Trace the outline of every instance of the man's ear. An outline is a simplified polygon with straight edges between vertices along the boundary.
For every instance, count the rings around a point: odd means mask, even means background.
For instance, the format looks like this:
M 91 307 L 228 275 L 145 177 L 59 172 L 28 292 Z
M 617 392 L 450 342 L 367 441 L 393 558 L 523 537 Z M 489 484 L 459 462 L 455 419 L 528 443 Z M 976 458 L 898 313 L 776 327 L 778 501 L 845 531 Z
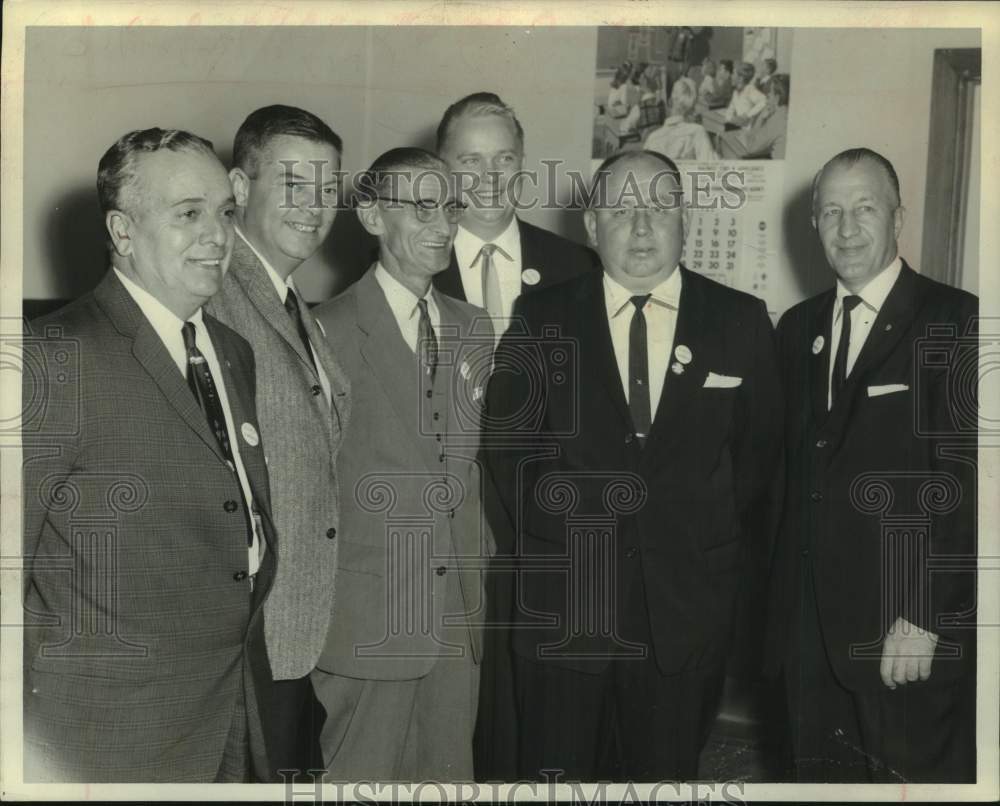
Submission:
M 247 174 L 240 168 L 236 167 L 229 172 L 229 177 L 236 202 L 239 207 L 246 207 L 248 202 L 250 180 Z
M 586 231 L 588 235 L 588 239 L 589 245 L 596 250 L 598 245 L 597 238 L 597 226 L 596 211 L 589 209 L 584 212 L 584 223 Z
M 895 238 L 898 239 L 902 229 L 904 221 L 904 208 L 900 205 L 894 212 L 894 228 Z
M 131 239 L 132 220 L 126 213 L 116 210 L 111 210 L 106 214 L 105 221 L 106 227 L 110 237 L 113 248 L 118 255 L 124 257 L 132 254 L 133 246 Z
M 370 234 L 377 237 L 384 234 L 385 230 L 380 211 L 377 201 L 359 198 L 357 202 L 356 210 L 358 218 L 365 230 Z
M 683 236 L 686 242 L 690 230 L 693 213 L 690 205 L 686 201 L 682 203 L 682 230 Z

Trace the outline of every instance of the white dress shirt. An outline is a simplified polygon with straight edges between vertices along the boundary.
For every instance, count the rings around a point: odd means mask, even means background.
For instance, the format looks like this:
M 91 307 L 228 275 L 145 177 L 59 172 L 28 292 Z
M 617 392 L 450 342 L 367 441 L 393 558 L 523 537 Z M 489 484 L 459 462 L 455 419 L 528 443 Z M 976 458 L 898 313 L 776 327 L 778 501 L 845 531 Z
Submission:
M 454 243 L 455 254 L 467 301 L 474 305 L 485 308 L 482 285 L 481 262 L 473 264 L 485 244 L 492 243 L 499 248 L 492 254 L 493 270 L 497 272 L 500 290 L 503 315 L 503 321 L 493 323 L 497 338 L 505 332 L 509 324 L 514 304 L 521 291 L 521 279 L 522 269 L 520 233 L 518 219 L 515 215 L 506 229 L 497 237 L 489 241 L 485 241 L 462 227 L 458 227 Z M 501 248 L 506 255 L 500 253 Z
M 115 273 L 160 338 L 184 378 L 187 374 L 187 353 L 181 329 L 185 323 L 151 294 L 114 268 Z M 195 325 L 196 345 L 205 358 L 214 380 L 224 414 L 237 475 L 247 509 L 253 512 L 253 500 L 251 488 L 241 459 L 238 441 L 223 374 L 200 308 L 187 320 Z M 260 558 L 266 546 L 254 528 L 251 544 L 248 551 L 248 574 L 254 574 L 259 570 Z
M 259 251 L 252 244 L 236 226 L 236 234 L 240 237 L 262 264 L 278 295 L 280 301 L 284 306 L 289 288 L 294 291 L 298 300 L 300 311 L 303 316 L 307 315 L 307 311 L 302 309 L 307 307 L 301 295 L 295 287 L 290 276 L 283 280 Z M 331 389 L 329 380 L 310 341 L 308 346 L 327 402 L 331 403 Z
M 395 278 L 379 262 L 375 269 L 375 278 L 384 294 L 404 340 L 416 355 L 419 336 L 419 316 L 418 297 Z M 433 291 L 433 286 L 429 286 L 427 293 L 423 297 L 427 302 L 429 319 L 436 338 L 440 345 L 440 315 Z
M 758 90 L 752 81 L 739 90 L 734 90 L 730 103 L 724 114 L 725 120 L 730 121 L 736 118 L 752 118 L 765 109 L 767 101 L 766 96 Z
M 899 276 L 902 266 L 901 258 L 897 258 L 856 294 L 862 300 L 851 313 L 851 330 L 847 358 L 845 378 L 849 376 L 870 332 L 875 319 Z M 832 387 L 833 369 L 838 349 L 843 320 L 843 298 L 853 294 L 838 279 L 831 334 L 831 346 L 828 373 L 828 411 L 832 406 Z
M 669 277 L 653 289 L 643 311 L 646 320 L 648 372 L 650 399 L 650 412 L 654 421 L 659 403 L 672 350 L 682 287 L 682 273 L 676 267 Z M 622 286 L 605 273 L 603 280 L 608 319 L 614 351 L 626 400 L 629 400 L 629 331 L 636 309 L 630 300 L 635 294 Z

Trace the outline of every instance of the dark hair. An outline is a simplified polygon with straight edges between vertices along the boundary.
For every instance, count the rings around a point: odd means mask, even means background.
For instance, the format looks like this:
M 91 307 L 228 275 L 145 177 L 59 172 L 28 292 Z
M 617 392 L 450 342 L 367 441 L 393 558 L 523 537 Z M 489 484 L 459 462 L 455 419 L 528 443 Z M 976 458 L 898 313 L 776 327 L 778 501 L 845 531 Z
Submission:
M 498 95 L 490 92 L 477 92 L 464 97 L 449 106 L 443 115 L 437 129 L 436 136 L 436 150 L 440 153 L 452 128 L 458 119 L 464 116 L 478 116 L 497 115 L 509 119 L 514 125 L 517 138 L 522 149 L 524 145 L 524 131 L 514 112 L 513 108 L 502 101 Z
M 374 201 L 375 197 L 386 191 L 391 185 L 393 177 L 416 172 L 440 172 L 443 192 L 449 187 L 447 166 L 441 158 L 426 150 L 414 147 L 393 148 L 379 156 L 366 171 L 359 176 L 357 189 L 360 200 L 367 202 Z
M 739 75 L 743 77 L 746 82 L 748 82 L 755 76 L 755 69 L 753 65 L 744 61 L 739 67 Z
M 776 73 L 771 77 L 770 89 L 776 94 L 778 104 L 787 106 L 789 102 L 790 84 L 790 78 L 788 74 L 780 73 Z
M 587 209 L 593 207 L 595 199 L 599 199 L 598 185 L 606 180 L 614 165 L 624 160 L 629 160 L 647 157 L 657 160 L 663 164 L 667 173 L 673 177 L 679 186 L 681 186 L 681 174 L 676 164 L 668 157 L 660 152 L 649 150 L 624 150 L 615 153 L 603 160 L 594 173 L 589 187 L 586 202 Z
M 728 74 L 732 75 L 734 71 L 734 64 L 733 60 L 728 59 L 724 59 L 719 61 L 719 65 L 726 67 Z
M 777 63 L 775 59 L 771 58 L 766 58 L 763 60 L 763 64 L 768 67 L 772 74 L 777 68 Z
M 260 156 L 272 139 L 281 136 L 300 137 L 314 142 L 330 144 L 339 155 L 343 153 L 342 140 L 327 124 L 314 114 L 296 107 L 281 105 L 270 105 L 256 110 L 247 117 L 236 132 L 233 149 L 233 164 L 252 178 L 256 177 L 260 167 Z
M 150 128 L 132 131 L 119 138 L 105 153 L 99 161 L 97 183 L 99 203 L 103 214 L 113 210 L 127 211 L 135 200 L 129 197 L 135 189 L 136 177 L 136 160 L 138 155 L 154 153 L 162 149 L 176 152 L 188 150 L 202 152 L 216 157 L 213 145 L 209 140 L 179 129 Z
M 892 164 L 886 157 L 871 149 L 864 147 L 858 147 L 843 151 L 828 160 L 815 176 L 812 185 L 812 206 L 815 211 L 817 193 L 818 187 L 823 175 L 831 168 L 840 166 L 849 168 L 863 161 L 871 162 L 881 169 L 886 177 L 894 194 L 894 200 L 897 207 L 901 205 L 900 185 L 898 177 Z

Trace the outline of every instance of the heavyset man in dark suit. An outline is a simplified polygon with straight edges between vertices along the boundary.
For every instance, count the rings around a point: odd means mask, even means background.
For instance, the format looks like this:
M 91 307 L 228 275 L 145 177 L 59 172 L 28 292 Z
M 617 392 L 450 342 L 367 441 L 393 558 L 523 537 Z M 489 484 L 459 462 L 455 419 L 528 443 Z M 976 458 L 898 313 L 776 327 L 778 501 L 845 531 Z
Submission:
M 976 469 L 976 335 L 970 328 L 977 311 L 976 297 L 916 274 L 898 254 L 897 240 L 903 221 L 898 178 L 888 159 L 863 147 L 842 152 L 827 162 L 814 181 L 813 222 L 837 281 L 836 288 L 800 303 L 784 314 L 777 330 L 786 394 L 787 479 L 784 512 L 774 563 L 769 644 L 772 669 L 783 668 L 787 686 L 796 774 L 800 781 L 952 782 L 975 779 L 974 664 Z
M 329 232 L 336 214 L 341 140 L 321 119 L 303 109 L 273 104 L 252 112 L 236 132 L 230 176 L 237 205 L 236 237 L 230 267 L 220 291 L 205 308 L 243 336 L 253 346 L 257 367 L 257 403 L 264 442 L 267 446 L 273 511 L 282 544 L 281 562 L 264 611 L 264 628 L 271 667 L 277 682 L 262 705 L 279 716 L 287 733 L 277 738 L 269 756 L 276 769 L 322 768 L 318 737 L 324 718 L 316 705 L 309 676 L 317 661 L 334 611 L 340 493 L 335 462 L 349 415 L 349 383 L 291 279 L 296 269 L 319 249 Z
M 542 768 L 564 769 L 567 779 L 694 779 L 699 753 L 715 716 L 752 515 L 774 469 L 780 433 L 780 402 L 772 328 L 762 301 L 700 277 L 681 266 L 684 218 L 679 172 L 671 160 L 651 152 L 628 152 L 607 159 L 595 176 L 595 195 L 584 221 L 605 269 L 519 299 L 514 313 L 524 319 L 527 337 L 509 331 L 500 345 L 488 393 L 484 440 L 489 467 L 516 535 L 520 569 L 514 635 L 520 727 L 520 775 L 538 779 Z
M 458 227 L 449 265 L 433 278 L 437 290 L 485 309 L 491 317 L 498 336 L 503 333 L 517 297 L 522 293 L 541 289 L 568 279 L 596 267 L 597 256 L 586 247 L 519 219 L 515 213 L 524 158 L 524 131 L 512 109 L 493 93 L 481 92 L 464 97 L 447 108 L 437 129 L 437 152 L 454 174 L 461 201 L 469 205 Z
M 255 694 L 270 684 L 261 621 L 278 551 L 271 517 L 267 472 L 254 407 L 255 362 L 248 343 L 200 309 L 222 284 L 232 248 L 234 201 L 227 176 L 209 142 L 183 131 L 152 129 L 125 134 L 101 158 L 97 187 L 110 239 L 112 268 L 94 291 L 31 326 L 26 345 L 25 400 L 45 401 L 24 419 L 25 693 L 25 781 L 100 782 L 237 782 L 272 779 Z
M 431 277 L 445 269 L 461 208 L 447 187 L 446 165 L 429 152 L 405 147 L 382 154 L 363 177 L 358 214 L 364 228 L 379 240 L 379 262 L 346 292 L 317 308 L 316 315 L 352 383 L 352 421 L 338 457 L 343 489 L 338 576 L 338 607 L 312 680 L 328 716 L 321 744 L 331 778 L 341 780 L 468 780 L 472 778 L 472 741 L 477 701 L 484 607 L 481 574 L 494 546 L 480 509 L 479 420 L 494 341 L 493 331 L 483 311 L 434 291 Z

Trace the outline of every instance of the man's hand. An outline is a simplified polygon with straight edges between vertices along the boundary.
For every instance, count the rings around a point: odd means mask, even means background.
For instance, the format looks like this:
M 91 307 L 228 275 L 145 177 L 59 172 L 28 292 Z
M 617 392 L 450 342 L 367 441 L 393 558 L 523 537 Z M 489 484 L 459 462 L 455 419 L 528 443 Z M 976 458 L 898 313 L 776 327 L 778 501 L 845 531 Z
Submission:
M 919 680 L 925 681 L 930 677 L 932 661 L 938 639 L 937 635 L 915 626 L 902 617 L 898 617 L 890 629 L 887 637 L 884 642 L 880 668 L 881 681 L 890 689 L 895 689 L 897 684 L 902 685 Z

